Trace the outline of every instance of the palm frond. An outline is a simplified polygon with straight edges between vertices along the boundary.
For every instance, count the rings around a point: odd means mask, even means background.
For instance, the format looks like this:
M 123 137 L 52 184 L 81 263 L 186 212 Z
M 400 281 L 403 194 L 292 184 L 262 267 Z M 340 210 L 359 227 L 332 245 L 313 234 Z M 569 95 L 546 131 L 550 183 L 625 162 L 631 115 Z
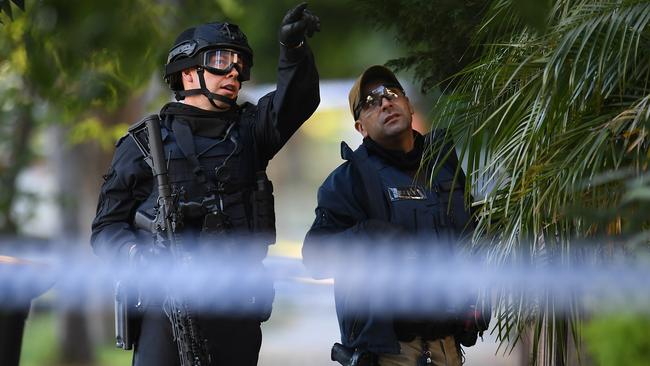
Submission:
M 584 186 L 604 172 L 633 167 L 637 175 L 646 169 L 648 134 L 645 126 L 649 116 L 650 74 L 650 2 L 637 0 L 557 0 L 552 2 L 543 33 L 530 27 L 516 16 L 515 0 L 495 0 L 486 15 L 476 39 L 483 43 L 483 55 L 456 75 L 456 87 L 437 102 L 435 126 L 448 128 L 467 164 L 467 189 L 483 200 L 474 240 L 488 248 L 489 260 L 498 265 L 520 260 L 541 265 L 543 256 L 567 265 L 572 242 L 593 234 L 593 226 L 579 217 L 567 214 L 568 208 L 579 204 L 596 209 L 614 207 L 621 201 L 622 192 L 611 194 L 612 185 Z M 558 300 L 549 294 L 543 302 L 501 291 L 497 318 L 498 338 L 504 342 L 516 343 L 524 329 L 534 323 L 533 342 L 533 356 L 544 354 L 541 364 L 551 364 L 567 359 L 567 343 L 580 344 L 577 330 L 580 319 L 579 304 L 571 304 L 572 311 L 560 313 Z
M 25 9 L 24 0 L 0 0 L 0 14 L 5 13 L 9 19 L 13 20 L 13 14 L 11 4 L 12 2 L 20 9 L 24 11 Z M 2 24 L 2 22 L 0 19 L 0 24 Z

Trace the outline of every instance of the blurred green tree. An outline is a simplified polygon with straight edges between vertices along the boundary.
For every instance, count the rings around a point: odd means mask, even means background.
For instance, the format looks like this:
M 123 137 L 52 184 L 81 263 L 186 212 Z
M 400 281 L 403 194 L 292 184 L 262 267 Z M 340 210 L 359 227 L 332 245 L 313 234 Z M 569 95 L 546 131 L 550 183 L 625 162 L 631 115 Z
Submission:
M 636 314 L 619 313 L 606 316 L 589 321 L 585 327 L 585 337 L 588 341 L 587 347 L 593 355 L 597 365 L 602 366 L 615 365 L 638 366 L 645 365 L 650 357 L 650 317 Z
M 271 82 L 275 80 L 278 53 L 277 28 L 286 10 L 296 5 L 295 1 L 283 0 L 279 2 L 221 0 L 205 1 L 189 0 L 185 2 L 144 0 L 135 2 L 122 0 L 98 3 L 57 0 L 27 2 L 25 12 L 13 12 L 14 20 L 9 22 L 12 12 L 5 10 L 10 3 L 3 2 L 0 18 L 4 24 L 0 33 L 0 63 L 3 67 L 1 77 L 12 80 L 3 90 L 4 111 L 3 126 L 8 136 L 27 136 L 22 139 L 9 139 L 0 149 L 17 149 L 2 169 L 7 187 L 14 187 L 10 183 L 28 161 L 29 140 L 34 123 L 41 122 L 45 125 L 55 121 L 67 125 L 72 143 L 90 140 L 99 142 L 109 151 L 112 143 L 146 109 L 156 108 L 171 95 L 161 86 L 162 68 L 174 37 L 184 29 L 198 23 L 226 19 L 240 24 L 247 33 L 256 56 L 252 83 Z M 368 32 L 347 0 L 316 1 L 309 7 L 321 17 L 323 31 L 310 41 L 323 78 L 338 78 L 353 75 L 370 63 L 380 62 L 396 54 L 395 46 L 385 32 Z M 9 189 L 0 198 L 0 230 L 16 231 L 10 211 L 15 195 Z M 20 105 L 30 120 L 17 123 Z M 35 100 L 39 108 L 39 121 L 33 120 Z
M 396 42 L 403 45 L 403 51 L 400 56 L 389 61 L 387 65 L 397 71 L 404 70 L 412 70 L 416 81 L 420 83 L 423 93 L 442 85 L 444 90 L 451 77 L 480 56 L 480 43 L 472 44 L 472 39 L 475 35 L 480 22 L 490 3 L 488 0 L 418 0 L 400 1 L 378 0 L 363 0 L 355 3 L 355 13 L 378 29 L 392 30 Z

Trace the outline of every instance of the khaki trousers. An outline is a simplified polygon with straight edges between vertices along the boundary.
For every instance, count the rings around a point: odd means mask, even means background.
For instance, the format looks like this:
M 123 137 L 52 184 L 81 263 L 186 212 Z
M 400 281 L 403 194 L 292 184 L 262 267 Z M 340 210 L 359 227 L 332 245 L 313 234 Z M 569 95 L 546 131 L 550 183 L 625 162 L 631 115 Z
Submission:
M 426 343 L 431 354 L 432 366 L 460 366 L 462 365 L 458 349 L 453 335 L 448 337 L 431 341 L 427 341 Z M 423 343 L 421 338 L 417 337 L 412 342 L 400 342 L 401 353 L 396 355 L 392 354 L 380 354 L 378 360 L 379 366 L 416 366 L 418 358 L 423 354 Z

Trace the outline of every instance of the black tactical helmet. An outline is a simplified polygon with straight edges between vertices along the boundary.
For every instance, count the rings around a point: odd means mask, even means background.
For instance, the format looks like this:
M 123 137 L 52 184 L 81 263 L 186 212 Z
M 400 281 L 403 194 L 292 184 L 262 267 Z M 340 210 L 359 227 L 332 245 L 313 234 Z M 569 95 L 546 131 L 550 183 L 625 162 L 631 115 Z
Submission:
M 246 35 L 241 31 L 237 25 L 223 22 L 215 22 L 200 25 L 183 31 L 177 38 L 169 53 L 165 69 L 165 79 L 172 90 L 179 91 L 183 89 L 179 73 L 183 70 L 198 66 L 204 66 L 204 54 L 206 50 L 221 49 L 226 49 L 235 51 L 241 55 L 244 67 L 238 68 L 240 82 L 250 79 L 250 69 L 253 65 L 253 53 L 247 41 Z M 224 73 L 231 71 L 219 70 L 205 67 L 209 72 Z

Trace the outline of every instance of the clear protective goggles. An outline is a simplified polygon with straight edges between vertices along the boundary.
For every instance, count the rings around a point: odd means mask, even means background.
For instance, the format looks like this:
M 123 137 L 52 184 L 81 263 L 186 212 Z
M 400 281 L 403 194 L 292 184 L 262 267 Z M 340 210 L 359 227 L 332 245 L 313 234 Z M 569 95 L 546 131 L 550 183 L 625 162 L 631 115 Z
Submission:
M 356 118 L 358 118 L 362 110 L 363 111 L 367 111 L 380 106 L 382 102 L 382 98 L 385 98 L 389 100 L 393 100 L 399 97 L 405 96 L 404 91 L 400 87 L 392 85 L 381 85 L 376 88 L 372 90 L 364 97 L 359 101 L 355 109 Z
M 209 71 L 216 74 L 223 75 L 229 73 L 234 67 L 245 80 L 247 80 L 249 76 L 249 68 L 240 52 L 228 49 L 214 49 L 212 50 L 208 50 L 203 53 L 203 61 L 202 66 L 206 68 Z

